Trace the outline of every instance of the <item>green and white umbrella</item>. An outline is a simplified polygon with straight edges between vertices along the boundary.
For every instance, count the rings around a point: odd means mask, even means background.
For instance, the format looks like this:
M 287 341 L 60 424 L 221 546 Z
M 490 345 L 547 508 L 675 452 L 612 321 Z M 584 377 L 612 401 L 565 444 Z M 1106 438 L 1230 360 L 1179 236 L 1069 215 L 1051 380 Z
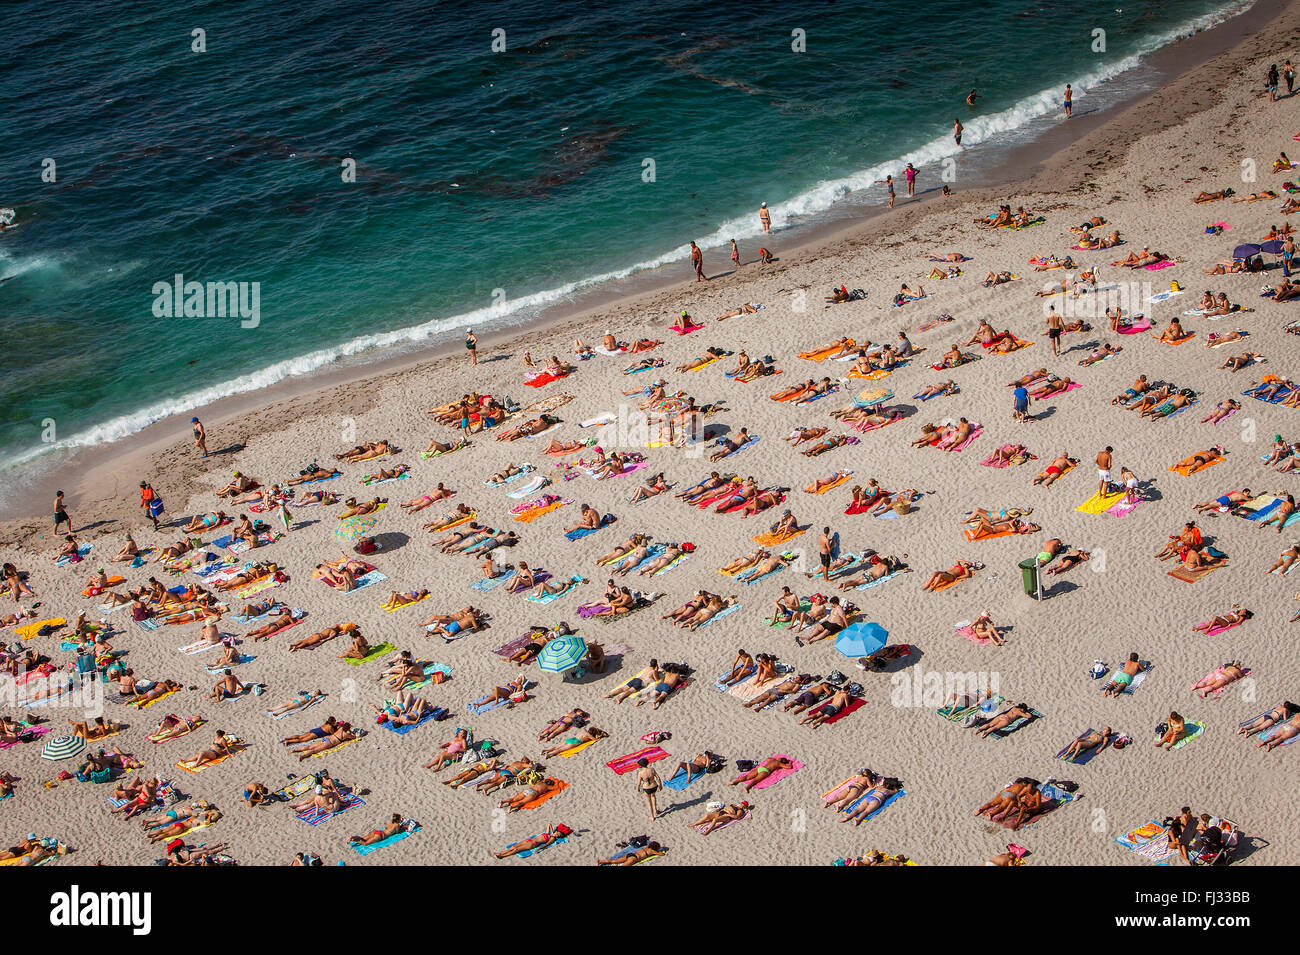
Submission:
M 41 753 L 42 758 L 53 761 L 57 761 L 73 757 L 82 752 L 86 746 L 86 742 L 82 737 L 70 735 L 62 735 L 53 738 L 46 742 Z
M 585 640 L 576 636 L 563 636 L 548 642 L 541 651 L 538 658 L 540 668 L 545 671 L 562 673 L 577 666 L 585 656 L 587 648 Z
M 379 517 L 375 514 L 368 514 L 364 515 L 358 515 L 344 519 L 335 530 L 336 539 L 345 542 L 352 542 L 363 536 L 376 525 Z

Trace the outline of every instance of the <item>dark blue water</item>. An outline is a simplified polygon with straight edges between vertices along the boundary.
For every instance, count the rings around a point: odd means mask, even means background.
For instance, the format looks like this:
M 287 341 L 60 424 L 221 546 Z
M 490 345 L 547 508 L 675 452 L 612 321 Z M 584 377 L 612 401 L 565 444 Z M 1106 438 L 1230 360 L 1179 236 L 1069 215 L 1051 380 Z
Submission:
M 979 5 L 943 0 L 912 8 L 884 3 L 699 4 L 682 0 L 570 5 L 517 0 L 487 4 L 400 0 L 378 5 L 322 0 L 304 10 L 244 3 L 199 3 L 163 10 L 135 3 L 104 4 L 95 13 L 32 1 L 3 7 L 0 24 L 8 49 L 0 96 L 8 134 L 0 140 L 0 206 L 14 208 L 16 227 L 0 233 L 0 457 L 21 462 L 57 444 L 76 446 L 118 439 L 165 415 L 320 368 L 340 358 L 519 321 L 586 286 L 682 258 L 689 238 L 708 249 L 734 236 L 752 252 L 758 202 L 768 201 L 777 227 L 882 198 L 875 181 L 910 160 L 925 170 L 958 151 L 949 134 L 955 115 L 965 122 L 967 146 L 1014 141 L 1056 114 L 1066 81 L 1082 91 L 1138 67 L 1141 56 L 1246 4 L 1224 0 L 1143 0 L 1078 16 L 1078 3 L 989 0 Z M 188 281 L 258 284 L 258 316 L 167 315 L 153 287 L 179 273 Z M 1106 52 L 1093 52 L 1093 27 L 1106 30 Z M 192 51 L 194 28 L 205 30 L 206 52 Z M 972 85 L 982 92 L 976 109 L 962 103 Z M 505 52 L 492 52 L 495 29 L 504 29 Z M 55 162 L 55 182 L 41 181 L 46 159 Z M 806 34 L 806 52 L 793 51 L 796 29 Z M 355 182 L 344 181 L 346 159 L 355 160 Z

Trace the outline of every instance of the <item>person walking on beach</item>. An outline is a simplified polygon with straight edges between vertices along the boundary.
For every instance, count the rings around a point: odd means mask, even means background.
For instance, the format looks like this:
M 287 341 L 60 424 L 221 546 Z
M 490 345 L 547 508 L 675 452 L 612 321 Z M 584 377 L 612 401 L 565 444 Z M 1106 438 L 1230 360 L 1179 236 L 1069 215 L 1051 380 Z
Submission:
M 1293 260 L 1296 253 L 1296 248 L 1293 236 L 1288 235 L 1283 245 L 1282 252 L 1282 264 L 1284 276 L 1289 277 L 1293 266 Z
M 1028 414 L 1030 399 L 1029 393 L 1025 385 L 1019 383 L 1013 392 L 1013 399 L 1014 419 L 1018 422 L 1026 422 L 1029 416 Z
M 1285 62 L 1283 68 L 1283 74 L 1288 90 L 1288 95 L 1294 94 L 1294 87 L 1295 69 L 1289 58 Z
M 73 532 L 72 523 L 66 509 L 63 490 L 57 490 L 53 503 L 54 525 L 53 530 L 56 535 L 58 533 L 60 525 L 66 522 L 69 535 Z
M 1099 481 L 1099 495 L 1103 497 L 1107 495 L 1111 481 L 1112 455 L 1114 449 L 1110 446 L 1106 446 L 1104 450 L 1098 453 L 1096 459 Z
M 892 174 L 885 176 L 885 179 L 875 181 L 878 183 L 885 183 L 888 193 L 888 205 L 891 210 L 894 207 L 895 193 Z
M 740 256 L 735 238 L 730 240 L 731 250 L 731 259 L 734 265 L 737 269 L 740 265 Z
M 968 106 L 973 107 L 976 105 L 977 93 L 977 89 L 973 88 L 967 96 L 965 101 Z
M 910 161 L 904 171 L 907 184 L 907 190 L 909 198 L 914 198 L 915 194 L 915 183 L 917 171 Z
M 1063 326 L 1060 315 L 1056 312 L 1054 306 L 1049 306 L 1049 311 L 1046 321 L 1048 335 L 1050 340 L 1054 357 L 1059 357 L 1060 351 L 1060 340 L 1063 330 Z
M 1072 115 L 1072 100 L 1073 94 L 1071 85 L 1067 84 L 1064 94 L 1063 106 L 1065 118 L 1069 119 Z
M 472 328 L 467 328 L 465 342 L 465 346 L 470 356 L 472 366 L 477 366 L 477 338 L 473 333 Z
M 645 797 L 651 821 L 655 820 L 659 813 L 657 806 L 657 793 L 662 786 L 662 779 L 654 768 L 650 766 L 648 759 L 643 757 L 638 759 L 637 788 Z
M 953 134 L 956 145 L 961 146 L 961 141 L 964 128 L 959 119 L 954 119 L 954 123 Z
M 1276 64 L 1272 64 L 1268 70 L 1267 79 L 1267 90 L 1271 101 L 1276 103 L 1279 83 L 1279 72 Z
M 159 517 L 164 511 L 163 503 L 159 495 L 154 490 L 148 481 L 140 481 L 140 506 L 145 510 L 148 517 L 152 520 L 155 530 L 159 529 Z
M 692 264 L 695 270 L 697 282 L 707 280 L 703 270 L 703 261 L 702 252 L 693 239 L 690 243 L 690 255 Z
M 191 421 L 194 438 L 194 444 L 202 453 L 202 458 L 207 458 L 209 454 L 206 444 L 206 431 L 200 419 L 196 417 L 192 417 Z
M 767 234 L 771 232 L 771 217 L 766 202 L 762 202 L 760 206 L 759 215 L 763 234 Z

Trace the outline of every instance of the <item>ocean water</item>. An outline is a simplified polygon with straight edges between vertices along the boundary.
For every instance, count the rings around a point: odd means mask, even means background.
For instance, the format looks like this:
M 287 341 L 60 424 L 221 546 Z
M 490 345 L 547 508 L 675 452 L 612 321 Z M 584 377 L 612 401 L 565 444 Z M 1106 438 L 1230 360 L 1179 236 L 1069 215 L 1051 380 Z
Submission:
M 23 0 L 0 9 L 8 67 L 0 75 L 0 206 L 14 209 L 16 226 L 0 233 L 0 461 L 23 467 L 49 450 L 118 440 L 165 416 L 347 360 L 509 325 L 597 283 L 685 260 L 687 240 L 699 241 L 711 267 L 727 263 L 726 240 L 736 238 L 749 258 L 757 247 L 757 205 L 768 202 L 778 229 L 884 200 L 876 180 L 912 161 L 922 170 L 921 187 L 936 185 L 940 161 L 956 154 L 951 121 L 962 118 L 968 156 L 1036 134 L 1058 115 L 1064 83 L 1074 83 L 1076 113 L 1091 108 L 1088 88 L 1140 74 L 1144 55 L 1248 7 L 1249 0 L 1130 0 L 1085 11 L 1069 0 L 932 0 L 913 8 L 881 2 L 738 4 L 618 0 L 599 5 L 513 0 L 485 3 L 396 0 L 376 6 L 329 0 L 303 5 L 249 3 L 105 4 L 97 12 Z M 154 287 L 181 274 L 189 282 L 257 283 L 258 316 L 168 313 Z M 1094 29 L 1105 30 L 1106 51 L 1094 52 Z M 971 86 L 981 90 L 976 109 L 962 102 Z

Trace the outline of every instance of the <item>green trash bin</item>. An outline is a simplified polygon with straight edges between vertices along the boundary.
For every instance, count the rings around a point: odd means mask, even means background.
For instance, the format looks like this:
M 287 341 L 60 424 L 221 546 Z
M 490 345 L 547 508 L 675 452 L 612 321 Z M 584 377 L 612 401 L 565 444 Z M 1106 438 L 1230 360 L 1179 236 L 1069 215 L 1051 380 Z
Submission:
M 1018 565 L 1022 572 L 1022 580 L 1025 593 L 1031 597 L 1037 598 L 1040 586 L 1039 575 L 1039 564 L 1036 556 L 1021 561 Z

